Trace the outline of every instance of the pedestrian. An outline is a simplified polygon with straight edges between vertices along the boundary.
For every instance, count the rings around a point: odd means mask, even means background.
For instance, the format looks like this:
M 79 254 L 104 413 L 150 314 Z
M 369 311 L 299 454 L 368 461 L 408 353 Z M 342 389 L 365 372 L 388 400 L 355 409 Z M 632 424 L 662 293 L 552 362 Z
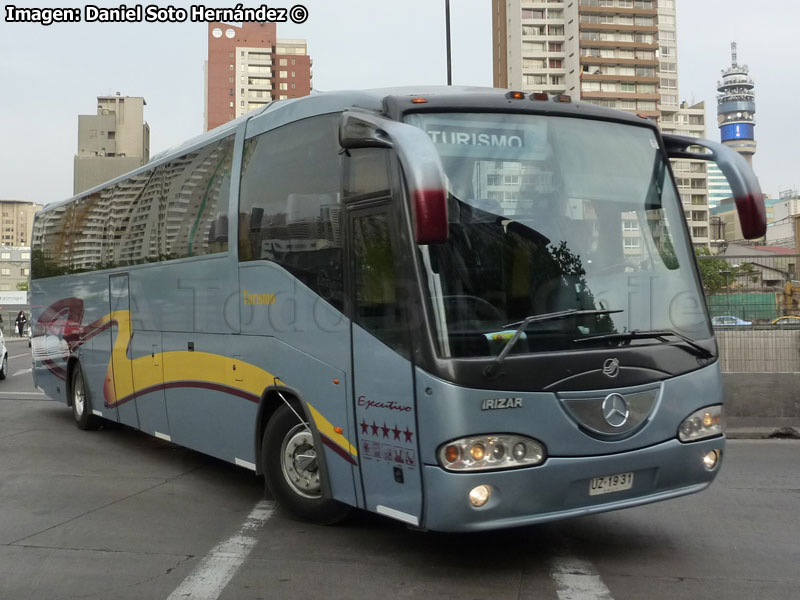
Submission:
M 23 332 L 28 320 L 23 310 L 20 310 L 17 316 L 15 321 L 15 325 L 21 338 L 23 336 Z

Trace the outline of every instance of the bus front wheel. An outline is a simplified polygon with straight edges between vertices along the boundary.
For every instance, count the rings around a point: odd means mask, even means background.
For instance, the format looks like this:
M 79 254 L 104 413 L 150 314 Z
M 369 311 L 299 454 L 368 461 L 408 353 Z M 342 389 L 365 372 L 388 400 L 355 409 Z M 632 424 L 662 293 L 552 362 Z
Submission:
M 85 430 L 92 430 L 97 429 L 100 425 L 100 420 L 92 413 L 90 400 L 86 390 L 80 365 L 76 364 L 73 370 L 72 374 L 70 390 L 73 417 L 78 428 Z
M 317 448 L 309 424 L 303 421 L 287 405 L 281 405 L 267 424 L 262 445 L 262 463 L 264 467 L 266 487 L 280 505 L 294 515 L 303 519 L 322 524 L 332 524 L 342 520 L 350 512 L 350 507 L 330 498 L 323 498 L 321 479 L 324 475 L 317 456 L 322 450 Z

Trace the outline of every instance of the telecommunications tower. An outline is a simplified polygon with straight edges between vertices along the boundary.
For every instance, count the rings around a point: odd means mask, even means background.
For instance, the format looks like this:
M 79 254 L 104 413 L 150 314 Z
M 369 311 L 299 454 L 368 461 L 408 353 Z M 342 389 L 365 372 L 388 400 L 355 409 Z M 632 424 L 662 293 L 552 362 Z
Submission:
M 756 143 L 754 135 L 755 118 L 754 83 L 750 77 L 748 66 L 737 64 L 737 45 L 734 41 L 731 45 L 732 63 L 729 68 L 722 70 L 722 80 L 718 82 L 718 102 L 717 113 L 722 143 L 738 152 L 752 165 L 752 155 L 756 153 Z

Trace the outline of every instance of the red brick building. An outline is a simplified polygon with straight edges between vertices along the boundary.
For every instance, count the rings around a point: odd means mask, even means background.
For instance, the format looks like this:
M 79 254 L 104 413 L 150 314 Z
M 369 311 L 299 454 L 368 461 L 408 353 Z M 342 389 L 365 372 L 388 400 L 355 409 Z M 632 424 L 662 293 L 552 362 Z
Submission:
M 293 98 L 308 95 L 311 90 L 311 60 L 308 54 L 305 40 L 277 39 L 275 24 L 250 22 L 239 25 L 211 22 L 208 26 L 208 58 L 205 70 L 206 79 L 205 92 L 205 129 L 209 130 L 234 119 L 273 100 Z

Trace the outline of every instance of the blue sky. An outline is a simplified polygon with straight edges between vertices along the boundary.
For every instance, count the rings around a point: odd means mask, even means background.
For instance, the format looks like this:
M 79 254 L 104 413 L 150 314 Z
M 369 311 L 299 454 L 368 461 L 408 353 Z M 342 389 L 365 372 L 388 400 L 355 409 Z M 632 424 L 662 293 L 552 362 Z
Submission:
M 0 19 L 0 197 L 47 203 L 71 196 L 73 159 L 77 146 L 78 114 L 94 114 L 96 96 L 116 93 L 145 97 L 148 104 L 145 114 L 151 129 L 152 155 L 200 133 L 203 125 L 203 65 L 207 52 L 205 23 L 77 23 L 48 25 L 8 23 Z M 793 142 L 799 132 L 792 105 L 799 96 L 796 62 L 788 47 L 800 18 L 800 8 L 789 0 L 773 0 L 757 5 L 749 0 L 677 0 L 680 96 L 691 102 L 706 101 L 708 137 L 716 141 L 715 84 L 730 61 L 730 41 L 739 42 L 739 62 L 748 64 L 756 84 L 758 152 L 753 162 L 765 192 L 774 195 L 781 189 L 800 186 Z M 304 0 L 310 16 L 303 25 L 278 25 L 278 37 L 307 39 L 314 66 L 314 87 L 320 90 L 445 83 L 444 0 L 336 0 Z M 454 84 L 491 86 L 492 81 L 490 0 L 451 0 Z M 59 5 L 83 8 L 84 4 L 66 1 Z M 290 6 L 295 2 L 271 2 L 269 6 Z M 96 2 L 104 6 L 118 6 L 120 2 Z M 208 3 L 216 7 L 231 6 L 235 3 Z M 188 2 L 172 1 L 174 6 L 188 6 Z M 16 6 L 38 6 L 24 0 Z

